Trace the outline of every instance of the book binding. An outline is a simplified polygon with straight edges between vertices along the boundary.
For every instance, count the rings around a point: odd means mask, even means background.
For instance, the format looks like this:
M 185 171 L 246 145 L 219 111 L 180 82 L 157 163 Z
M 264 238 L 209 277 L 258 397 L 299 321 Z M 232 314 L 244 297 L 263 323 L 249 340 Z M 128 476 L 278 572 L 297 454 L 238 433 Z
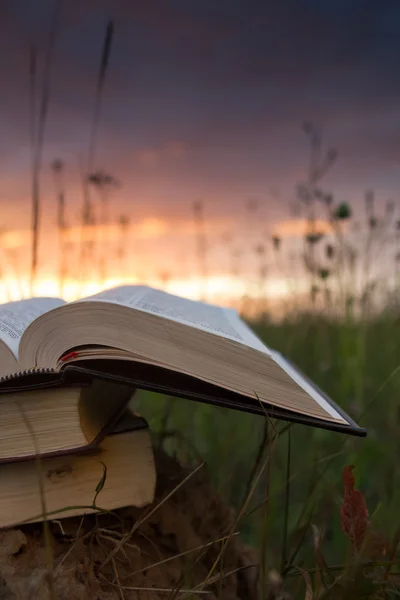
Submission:
M 344 418 L 348 424 L 327 421 L 275 406 L 208 383 L 189 375 L 175 372 L 165 368 L 140 362 L 112 360 L 103 361 L 94 359 L 66 365 L 61 371 L 41 369 L 18 373 L 0 380 L 0 394 L 28 390 L 71 385 L 90 385 L 93 380 L 103 380 L 132 386 L 133 389 L 141 389 L 209 404 L 282 420 L 363 437 L 367 434 L 366 430 L 360 427 L 337 405 L 294 365 L 290 363 L 298 372 Z

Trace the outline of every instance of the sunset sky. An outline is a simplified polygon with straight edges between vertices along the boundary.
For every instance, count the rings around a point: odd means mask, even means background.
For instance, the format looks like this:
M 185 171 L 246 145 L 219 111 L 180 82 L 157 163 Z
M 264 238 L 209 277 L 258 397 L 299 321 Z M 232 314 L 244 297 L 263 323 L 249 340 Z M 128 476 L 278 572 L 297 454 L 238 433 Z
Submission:
M 337 148 L 340 157 L 324 181 L 324 187 L 332 191 L 339 200 L 349 201 L 356 212 L 361 211 L 365 189 L 373 188 L 382 207 L 388 198 L 397 203 L 400 178 L 400 79 L 398 73 L 400 50 L 400 4 L 395 0 L 283 0 L 279 2 L 226 0 L 65 0 L 60 2 L 60 16 L 51 79 L 51 93 L 43 162 L 40 279 L 47 290 L 57 268 L 55 220 L 55 186 L 48 164 L 57 157 L 66 163 L 67 223 L 77 231 L 82 201 L 78 167 L 87 155 L 100 55 L 107 21 L 113 18 L 115 29 L 104 92 L 94 164 L 113 174 L 122 184 L 112 195 L 112 218 L 129 215 L 131 226 L 127 241 L 132 250 L 123 264 L 112 257 L 110 280 L 143 278 L 156 283 L 168 274 L 174 290 L 195 297 L 199 276 L 193 236 L 193 201 L 203 200 L 209 246 L 209 273 L 216 295 L 233 282 L 241 295 L 255 265 L 241 250 L 241 275 L 233 281 L 226 244 L 230 243 L 232 252 L 275 234 L 294 240 L 304 229 L 289 210 L 297 182 L 304 180 L 308 157 L 302 122 L 310 119 L 323 129 L 324 144 Z M 0 66 L 1 76 L 0 113 L 1 229 L 7 231 L 3 239 L 3 279 L 27 268 L 29 249 L 31 154 L 29 138 L 29 92 L 28 59 L 30 43 L 37 46 L 42 67 L 55 0 L 2 0 L 0 7 Z M 269 292 L 279 296 L 285 276 L 275 262 L 270 268 Z M 257 214 L 249 217 L 244 206 L 252 198 L 258 202 Z M 115 226 L 107 235 L 118 240 L 118 230 Z

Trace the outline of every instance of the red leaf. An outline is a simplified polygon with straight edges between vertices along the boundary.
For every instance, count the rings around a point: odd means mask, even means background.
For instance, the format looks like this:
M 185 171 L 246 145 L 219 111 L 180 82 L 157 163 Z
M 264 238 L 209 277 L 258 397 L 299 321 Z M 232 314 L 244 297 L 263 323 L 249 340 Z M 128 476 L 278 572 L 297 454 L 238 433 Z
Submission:
M 359 551 L 361 549 L 369 522 L 369 515 L 367 506 L 364 497 L 360 491 L 355 488 L 355 479 L 353 473 L 354 466 L 350 465 L 345 467 L 343 472 L 344 498 L 342 506 L 340 511 L 341 525 L 344 532 L 350 540 L 353 550 Z
M 343 480 L 345 495 L 353 490 L 354 490 L 355 482 L 355 478 L 353 473 L 354 465 L 349 465 L 344 468 L 343 473 Z

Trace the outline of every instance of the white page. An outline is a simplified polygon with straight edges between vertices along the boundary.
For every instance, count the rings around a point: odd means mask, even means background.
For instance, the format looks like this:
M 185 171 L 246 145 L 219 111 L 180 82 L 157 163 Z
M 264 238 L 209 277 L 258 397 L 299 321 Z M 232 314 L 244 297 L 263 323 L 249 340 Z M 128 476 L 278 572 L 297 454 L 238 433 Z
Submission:
M 240 318 L 235 310 L 186 299 L 144 286 L 122 286 L 105 291 L 76 302 L 89 301 L 102 301 L 114 303 L 130 307 L 200 329 L 219 336 L 236 341 L 270 355 L 271 352 L 255 335 Z
M 18 361 L 18 351 L 20 339 L 26 329 L 36 318 L 50 310 L 65 304 L 63 300 L 56 298 L 30 298 L 32 299 L 23 300 L 0 305 L 0 338 L 11 350 Z
M 146 286 L 136 285 L 129 285 L 127 286 L 120 286 L 103 291 L 91 296 L 75 301 L 77 303 L 95 300 L 109 302 L 122 305 L 135 307 L 136 303 L 147 290 L 151 289 Z

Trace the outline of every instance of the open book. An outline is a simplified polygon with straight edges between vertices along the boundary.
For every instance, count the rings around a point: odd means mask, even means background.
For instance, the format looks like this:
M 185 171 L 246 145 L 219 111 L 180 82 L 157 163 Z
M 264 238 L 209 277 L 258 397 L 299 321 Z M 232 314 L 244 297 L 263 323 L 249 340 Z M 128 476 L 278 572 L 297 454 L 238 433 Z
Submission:
M 264 345 L 233 309 L 223 308 L 181 298 L 144 286 L 121 286 L 69 304 L 57 299 L 36 298 L 0 306 L 0 390 L 17 390 L 29 386 L 49 384 L 69 370 L 144 388 L 230 407 L 361 435 L 366 433 L 280 354 Z

